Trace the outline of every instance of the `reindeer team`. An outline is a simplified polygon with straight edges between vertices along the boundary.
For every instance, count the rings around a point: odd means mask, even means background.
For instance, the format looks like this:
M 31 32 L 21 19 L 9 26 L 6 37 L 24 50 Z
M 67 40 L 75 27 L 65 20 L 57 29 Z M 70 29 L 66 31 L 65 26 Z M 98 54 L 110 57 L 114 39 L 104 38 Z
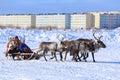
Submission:
M 70 40 L 61 40 L 57 37 L 59 37 L 59 35 L 56 37 L 58 38 L 59 42 L 60 43 L 54 42 L 42 42 L 39 46 L 37 53 L 40 53 L 38 52 L 43 51 L 43 55 L 46 61 L 47 61 L 46 57 L 46 53 L 49 51 L 51 51 L 52 58 L 51 59 L 55 58 L 57 62 L 57 59 L 56 52 L 59 52 L 61 62 L 62 60 L 63 62 L 63 52 L 65 52 L 65 55 L 64 60 L 66 60 L 67 56 L 67 55 L 69 52 L 71 56 L 73 56 L 72 60 L 78 61 L 79 60 L 80 62 L 82 57 L 84 61 L 85 59 L 85 63 L 87 61 L 86 59 L 88 58 L 89 54 L 89 52 L 91 52 L 93 60 L 94 63 L 95 61 L 94 53 L 95 53 L 101 48 L 106 48 L 106 46 L 100 39 L 103 37 L 101 36 L 98 38 L 96 38 L 95 33 L 94 31 L 93 35 L 95 39 L 96 40 L 90 39 L 85 39 L 81 38 L 74 40 L 68 41 Z
M 59 40 L 58 44 L 57 42 L 44 42 L 40 43 L 39 48 L 37 48 L 36 54 L 40 54 L 41 51 L 43 51 L 43 55 L 46 62 L 47 60 L 46 55 L 48 52 L 49 51 L 51 52 L 51 56 L 53 56 L 49 59 L 51 59 L 55 58 L 56 62 L 57 60 L 58 62 L 57 57 L 56 53 L 59 53 L 60 57 L 60 60 L 63 61 L 63 53 L 65 53 L 64 60 L 68 59 L 67 58 L 67 55 L 69 52 L 72 57 L 72 60 L 75 60 L 77 62 L 78 60 L 81 61 L 81 58 L 86 62 L 90 52 L 91 52 L 93 60 L 94 63 L 95 61 L 94 53 L 95 53 L 101 48 L 106 48 L 106 46 L 100 39 L 103 37 L 101 36 L 98 38 L 96 38 L 95 33 L 94 31 L 93 35 L 95 39 L 96 40 L 90 39 L 85 39 L 81 38 L 74 40 L 68 41 L 70 40 L 64 40 L 64 39 L 63 37 L 60 41 L 59 36 L 58 34 L 57 39 Z M 40 55 L 39 56 L 40 58 Z

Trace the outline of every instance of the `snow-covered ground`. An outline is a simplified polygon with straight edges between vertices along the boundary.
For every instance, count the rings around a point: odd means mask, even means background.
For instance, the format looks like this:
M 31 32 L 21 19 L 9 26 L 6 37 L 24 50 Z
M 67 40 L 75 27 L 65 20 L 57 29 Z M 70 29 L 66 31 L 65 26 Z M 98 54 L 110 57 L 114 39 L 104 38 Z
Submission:
M 96 63 L 92 62 L 91 54 L 87 60 L 89 62 L 76 62 L 72 61 L 70 56 L 68 55 L 67 61 L 62 61 L 64 62 L 59 61 L 57 62 L 53 59 L 54 60 L 49 60 L 46 62 L 43 57 L 39 60 L 31 60 L 15 61 L 11 60 L 7 61 L 3 53 L 5 51 L 6 47 L 6 42 L 8 41 L 9 37 L 17 35 L 21 38 L 24 38 L 27 45 L 31 48 L 37 48 L 42 41 L 53 41 L 58 42 L 57 35 L 61 33 L 60 37 L 62 37 L 66 36 L 66 38 L 64 39 L 71 40 L 77 39 L 79 38 L 83 38 L 94 39 L 93 35 L 92 35 L 94 31 L 92 30 L 80 30 L 76 31 L 68 30 L 65 31 L 61 30 L 54 30 L 50 31 L 42 30 L 14 30 L 10 29 L 0 30 L 0 55 L 0 80 L 119 80 L 120 78 L 120 29 L 118 28 L 119 29 L 109 30 L 100 30 L 96 32 L 96 36 L 103 36 L 101 40 L 106 44 L 107 48 L 103 49 L 99 49 L 101 50 L 97 53 L 95 55 Z M 49 59 L 48 56 L 47 59 Z M 59 60 L 59 55 L 58 58 Z

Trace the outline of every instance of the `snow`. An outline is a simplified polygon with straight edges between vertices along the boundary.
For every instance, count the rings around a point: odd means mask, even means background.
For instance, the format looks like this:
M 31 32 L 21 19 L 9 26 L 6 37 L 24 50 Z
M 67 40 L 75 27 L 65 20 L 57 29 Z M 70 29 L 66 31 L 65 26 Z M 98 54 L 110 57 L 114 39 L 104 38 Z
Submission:
M 12 36 L 18 35 L 20 39 L 25 39 L 26 44 L 31 48 L 37 48 L 42 41 L 52 41 L 59 42 L 58 38 L 57 40 L 57 35 L 60 35 L 61 40 L 64 36 L 66 40 L 74 40 L 79 38 L 83 38 L 94 39 L 93 35 L 92 35 L 94 31 L 92 30 L 76 30 L 78 31 L 72 30 L 54 30 L 50 31 L 44 30 L 18 30 L 8 29 L 0 30 L 0 50 L 1 54 L 0 59 L 0 80 L 116 80 L 120 79 L 120 75 L 119 77 L 120 71 L 120 47 L 120 34 L 119 27 L 118 29 L 110 30 L 99 30 L 96 32 L 96 36 L 98 37 L 102 35 L 103 37 L 100 39 L 106 44 L 107 48 L 103 49 L 100 49 L 99 52 L 95 53 L 95 55 L 96 63 L 92 62 L 92 60 L 91 53 L 87 61 L 89 62 L 83 62 L 85 61 L 80 62 L 76 62 L 72 61 L 70 56 L 68 54 L 67 60 L 62 62 L 59 60 L 59 56 L 57 56 L 57 57 L 59 61 L 57 62 L 54 60 L 56 59 L 50 60 L 49 61 L 49 57 L 47 57 L 48 61 L 46 62 L 43 57 L 39 60 L 24 60 L 20 61 L 6 60 L 5 56 L 3 54 L 6 48 L 6 43 L 11 35 Z

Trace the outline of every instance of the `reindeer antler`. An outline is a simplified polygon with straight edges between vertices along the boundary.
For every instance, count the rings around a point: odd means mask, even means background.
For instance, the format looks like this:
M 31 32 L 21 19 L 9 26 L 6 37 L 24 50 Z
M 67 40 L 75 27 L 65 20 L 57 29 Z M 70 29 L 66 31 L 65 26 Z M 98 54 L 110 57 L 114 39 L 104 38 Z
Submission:
M 99 39 L 100 40 L 103 36 L 100 36 Z
M 63 38 L 62 36 L 60 40 L 59 37 L 60 39 L 59 35 L 60 37 L 60 32 L 57 36 L 57 38 L 59 41 L 63 41 L 66 37 L 67 36 L 62 34 Z
M 99 40 L 104 36 L 97 37 L 99 38 L 95 37 L 95 34 L 96 30 L 93 34 L 94 38 L 98 41 Z
M 96 30 L 93 34 L 93 36 L 96 40 L 100 40 L 95 37 L 95 34 Z
M 58 34 L 57 37 L 58 40 L 61 41 L 59 38 L 60 34 Z
M 61 34 L 63 35 L 62 39 L 63 41 L 66 37 L 66 34 Z

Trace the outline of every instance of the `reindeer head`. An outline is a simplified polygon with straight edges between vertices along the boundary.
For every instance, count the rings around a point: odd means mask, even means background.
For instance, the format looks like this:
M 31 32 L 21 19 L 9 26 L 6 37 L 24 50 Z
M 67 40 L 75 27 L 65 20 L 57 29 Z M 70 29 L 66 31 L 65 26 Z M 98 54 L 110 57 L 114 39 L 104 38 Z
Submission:
M 66 48 L 70 47 L 71 43 L 71 41 L 65 40 L 66 36 L 67 35 L 62 35 L 64 36 L 60 39 L 59 40 L 60 33 L 57 37 L 57 38 L 60 42 L 60 46 L 63 48 Z
M 66 45 L 64 41 L 64 38 L 67 36 L 65 36 L 60 39 L 60 33 L 59 35 L 58 33 L 57 38 L 60 42 L 61 45 L 65 46 Z
M 66 45 L 65 41 L 61 41 L 61 45 L 66 46 Z
M 97 45 L 98 43 L 99 47 L 104 48 L 106 48 L 106 45 L 102 42 L 104 41 L 99 40 L 104 36 L 101 36 L 98 38 L 95 37 L 95 33 L 94 31 L 93 35 L 96 40 L 97 40 Z

